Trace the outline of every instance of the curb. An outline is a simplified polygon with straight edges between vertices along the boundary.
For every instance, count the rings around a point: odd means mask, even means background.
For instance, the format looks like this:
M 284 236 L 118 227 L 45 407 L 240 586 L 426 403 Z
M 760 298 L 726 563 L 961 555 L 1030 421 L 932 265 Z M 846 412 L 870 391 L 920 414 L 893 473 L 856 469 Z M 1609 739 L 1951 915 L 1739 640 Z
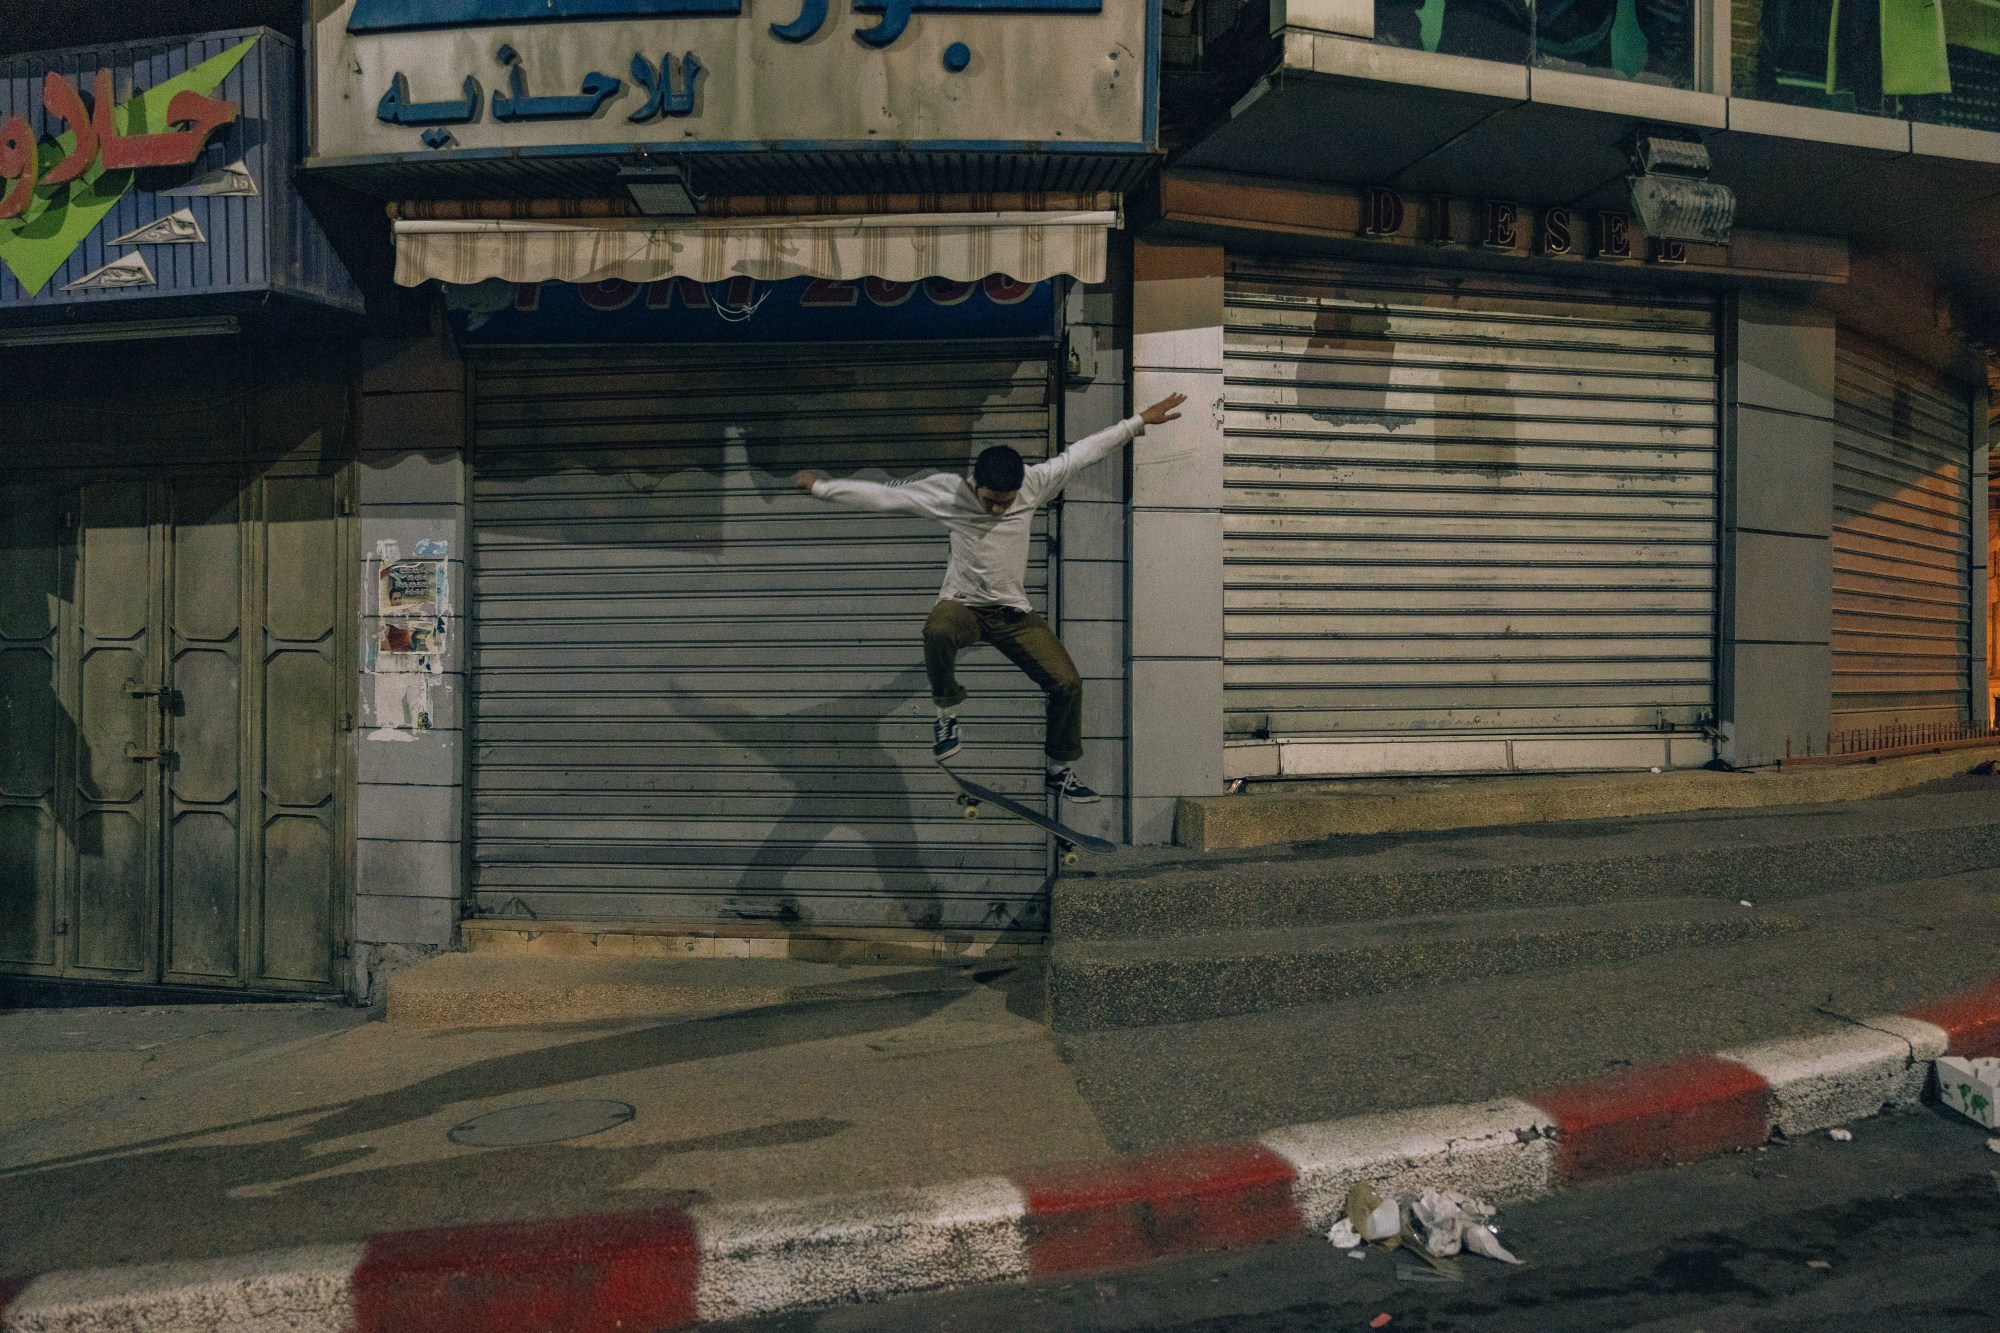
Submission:
M 1184 847 L 1206 851 L 1251 849 L 1344 835 L 1421 832 L 1852 801 L 1890 795 L 2000 759 L 2000 746 L 1989 745 L 1826 767 L 1716 773 L 1702 769 L 1672 769 L 1662 774 L 1523 775 L 1419 781 L 1403 778 L 1343 780 L 1332 790 L 1179 797 L 1176 805 L 1175 842 Z
M 1155 1259 L 1253 1245 L 1334 1222 L 1350 1185 L 1365 1179 L 1397 1194 L 1452 1187 L 1501 1203 L 1523 1201 L 1573 1183 L 1697 1159 L 1859 1119 L 1923 1097 L 1929 1061 L 1943 1055 L 2000 1056 L 2000 983 L 1828 1034 L 1750 1046 L 1481 1104 L 1432 1107 L 1273 1130 L 1252 1140 L 1185 1146 L 1146 1156 L 931 1187 L 770 1204 L 718 1206 L 385 1234 L 360 1244 L 315 1246 L 220 1260 L 66 1272 L 0 1282 L 0 1332 L 69 1333 L 138 1329 L 154 1333 L 587 1333 L 684 1328 L 702 1322 L 869 1301 L 932 1289 L 1132 1267 Z

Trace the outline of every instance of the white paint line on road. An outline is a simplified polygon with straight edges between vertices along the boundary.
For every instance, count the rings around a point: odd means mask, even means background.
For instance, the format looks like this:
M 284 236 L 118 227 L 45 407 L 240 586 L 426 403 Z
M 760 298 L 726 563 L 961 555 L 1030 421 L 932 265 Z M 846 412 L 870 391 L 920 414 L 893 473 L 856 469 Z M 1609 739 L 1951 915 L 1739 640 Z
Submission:
M 1945 1053 L 1949 1037 L 1941 1028 L 1919 1020 L 1892 1015 L 1870 1017 L 1831 1032 L 1718 1052 L 1719 1057 L 1745 1066 L 1771 1085 L 1773 1123 L 1789 1136 L 1875 1116 L 1887 1106 L 1919 1101 L 1924 1091 L 1931 1061 Z
M 344 1333 L 352 1327 L 352 1273 L 363 1257 L 363 1245 L 316 1246 L 215 1260 L 53 1273 L 34 1279 L 5 1311 L 7 1333 L 215 1333 Z
M 1545 1195 L 1554 1189 L 1554 1122 L 1540 1110 L 1518 1100 L 1503 1099 L 1481 1104 L 1437 1106 L 1286 1128 L 1263 1135 L 1260 1141 L 1292 1164 L 1298 1176 L 1293 1189 L 1308 1226 L 1324 1231 L 1341 1213 L 1349 1186 L 1365 1179 L 1389 1194 L 1415 1195 L 1425 1188 L 1455 1188 L 1493 1202 L 1516 1201 Z
M 692 1209 L 701 1256 L 698 1310 L 703 1321 L 742 1317 L 816 1305 L 872 1300 L 897 1294 L 975 1283 L 1025 1279 L 1030 1268 L 1022 1222 L 1027 1210 L 1023 1192 L 1006 1178 L 986 1177 L 945 1186 L 763 1205 L 703 1206 Z

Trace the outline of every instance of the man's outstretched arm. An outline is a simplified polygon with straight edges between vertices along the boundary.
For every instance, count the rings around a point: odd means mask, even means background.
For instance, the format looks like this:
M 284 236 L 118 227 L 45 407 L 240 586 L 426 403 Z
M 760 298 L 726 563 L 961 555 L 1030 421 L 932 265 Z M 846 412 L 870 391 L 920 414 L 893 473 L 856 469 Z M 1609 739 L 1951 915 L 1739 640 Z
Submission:
M 878 512 L 911 514 L 938 518 L 947 511 L 955 481 L 948 477 L 931 476 L 893 485 L 850 479 L 831 479 L 811 470 L 800 470 L 794 480 L 804 490 L 819 499 Z
M 1033 480 L 1039 496 L 1050 496 L 1063 489 L 1075 474 L 1137 438 L 1147 426 L 1161 425 L 1179 418 L 1178 408 L 1185 402 L 1185 394 L 1171 394 L 1131 418 L 1075 442 L 1060 454 L 1029 469 L 1028 476 Z

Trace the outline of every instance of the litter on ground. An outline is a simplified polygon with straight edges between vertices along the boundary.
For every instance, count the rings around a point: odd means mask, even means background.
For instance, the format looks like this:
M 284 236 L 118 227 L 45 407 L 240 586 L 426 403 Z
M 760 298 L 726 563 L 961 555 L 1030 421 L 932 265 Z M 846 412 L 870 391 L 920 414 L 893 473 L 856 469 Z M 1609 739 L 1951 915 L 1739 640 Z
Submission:
M 1842 1128 L 1835 1128 L 1828 1131 L 1828 1137 L 1832 1140 L 1838 1142 L 1851 1142 L 1854 1136 L 1852 1131 Z
M 2000 1129 L 2000 1058 L 1989 1057 L 1973 1058 L 1944 1057 L 1937 1060 L 1934 1066 L 1939 1097 L 1945 1106 L 1989 1129 Z
M 1465 1251 L 1511 1265 L 1523 1262 L 1498 1241 L 1494 1208 L 1454 1190 L 1426 1190 L 1406 1207 L 1398 1198 L 1385 1198 L 1374 1185 L 1360 1181 L 1349 1190 L 1344 1214 L 1335 1221 L 1326 1236 L 1330 1243 L 1360 1258 L 1368 1242 L 1390 1249 L 1402 1247 L 1452 1280 L 1458 1280 L 1455 1268 L 1444 1261 Z
M 1458 1254 L 1464 1247 L 1464 1234 L 1468 1221 L 1461 1207 L 1436 1190 L 1425 1190 L 1410 1207 L 1411 1220 L 1418 1239 L 1431 1256 L 1442 1258 Z
M 1476 1224 L 1468 1228 L 1465 1237 L 1466 1249 L 1476 1254 L 1511 1265 L 1519 1265 L 1524 1262 L 1502 1246 L 1490 1225 Z
M 1395 1198 L 1385 1198 L 1368 1182 L 1360 1182 L 1351 1187 L 1346 1200 L 1347 1218 L 1364 1241 L 1382 1241 L 1400 1235 L 1402 1228 L 1400 1205 Z

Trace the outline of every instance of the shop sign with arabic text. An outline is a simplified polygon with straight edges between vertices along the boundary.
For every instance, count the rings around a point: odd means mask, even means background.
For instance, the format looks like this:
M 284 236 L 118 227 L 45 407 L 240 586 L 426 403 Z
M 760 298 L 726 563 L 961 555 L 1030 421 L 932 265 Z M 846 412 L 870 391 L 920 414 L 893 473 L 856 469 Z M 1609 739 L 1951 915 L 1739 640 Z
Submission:
M 1153 0 L 376 0 L 347 0 L 328 8 L 315 26 L 315 161 L 578 148 L 832 148 L 865 144 L 933 148 L 1033 148 L 1044 152 L 1147 145 Z
M 238 121 L 239 104 L 213 94 L 259 40 L 253 37 L 179 74 L 141 87 L 123 70 L 124 89 L 110 67 L 95 69 L 88 78 L 50 68 L 28 82 L 40 105 L 0 106 L 0 260 L 27 295 L 37 294 L 135 185 L 139 172 L 194 167 L 219 130 Z
M 244 29 L 0 57 L 0 324 L 23 325 L 73 317 L 110 319 L 117 310 L 164 309 L 151 298 L 199 298 L 207 311 L 266 308 L 268 295 L 356 312 L 361 298 L 322 231 L 290 184 L 296 153 L 298 47 L 270 29 Z

